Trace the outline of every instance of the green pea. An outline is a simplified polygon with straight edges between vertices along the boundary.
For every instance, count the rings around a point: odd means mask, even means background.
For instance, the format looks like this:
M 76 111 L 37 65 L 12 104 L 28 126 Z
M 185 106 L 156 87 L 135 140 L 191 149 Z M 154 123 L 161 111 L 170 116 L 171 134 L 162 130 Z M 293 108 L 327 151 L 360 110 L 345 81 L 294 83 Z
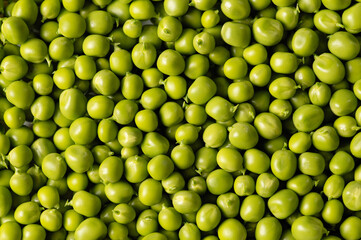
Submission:
M 190 104 L 185 107 L 185 113 L 184 111 L 185 119 L 186 121 L 191 124 L 196 125 L 202 125 L 206 122 L 207 118 L 207 115 L 204 107 L 196 104 Z
M 286 7 L 281 7 L 277 10 L 276 15 L 276 20 L 280 21 L 283 25 L 286 31 L 287 30 L 292 30 L 296 28 L 299 21 L 299 12 L 296 8 L 289 6 L 284 6 Z
M 234 124 L 228 129 L 229 133 L 228 137 L 231 144 L 240 149 L 242 149 L 246 150 L 255 147 L 258 142 L 259 137 L 258 136 L 257 130 L 251 125 L 252 124 L 239 122 Z M 247 141 L 244 140 L 247 139 Z
M 245 240 L 247 236 L 246 228 L 244 226 L 240 221 L 234 218 L 230 218 L 222 222 L 219 226 L 217 231 L 219 239 L 229 240 L 230 239 L 236 238 L 241 240 Z
M 323 53 L 322 55 L 316 56 L 312 66 L 315 74 L 319 80 L 327 84 L 335 84 L 341 82 L 342 80 L 345 76 L 345 68 L 341 61 L 334 55 L 330 53 Z
M 179 234 L 178 234 L 180 239 L 190 240 L 191 239 L 201 239 L 201 233 L 199 229 L 196 224 L 192 223 L 190 223 L 186 222 L 179 230 Z
M 86 23 L 85 19 L 80 16 L 79 14 L 75 13 L 67 12 L 58 20 L 59 24 L 59 33 L 68 38 L 78 38 L 82 36 L 85 32 L 86 28 Z
M 202 147 L 196 152 L 195 157 L 195 166 L 196 168 L 200 173 L 207 172 L 207 173 L 212 171 L 217 165 L 216 159 L 217 151 L 214 149 L 206 147 Z
M 20 126 L 22 127 L 10 129 L 6 131 L 6 135 L 9 139 L 12 146 L 25 145 L 30 146 L 34 140 L 34 134 L 31 130 L 31 129 L 25 126 Z
M 22 235 L 24 240 L 31 240 L 35 239 L 44 240 L 46 239 L 46 232 L 43 226 L 36 224 L 31 224 L 24 226 L 22 230 Z
M 279 180 L 271 173 L 266 173 L 261 173 L 258 177 L 256 183 L 256 191 L 258 195 L 264 198 L 268 198 L 272 196 L 277 190 L 279 186 Z
M 39 221 L 41 212 L 40 213 L 40 208 L 38 204 L 34 202 L 26 202 L 21 204 L 15 209 L 14 216 L 15 220 L 19 223 L 24 225 L 31 224 L 35 223 Z
M 28 173 L 19 172 L 15 172 L 12 176 L 9 181 L 10 189 L 16 194 L 20 196 L 25 196 L 30 194 L 33 188 L 33 181 L 31 177 Z
M 156 130 L 158 126 L 158 118 L 154 111 L 152 110 L 146 109 L 138 112 L 135 116 L 135 123 L 138 128 L 139 129 L 145 132 L 151 132 Z
M 174 165 L 172 161 L 168 156 L 164 155 L 157 155 L 150 160 L 147 165 L 147 169 L 149 174 L 153 179 L 158 180 L 163 180 L 170 176 L 174 169 Z
M 358 191 L 360 189 L 361 185 L 356 181 L 350 181 L 345 187 L 343 191 L 342 196 L 343 202 L 346 207 L 352 211 L 359 211 L 359 210 L 361 207 L 358 200 L 360 197 L 360 195 Z
M 247 18 L 250 14 L 251 9 L 248 1 L 238 0 L 227 0 L 224 2 L 222 2 L 221 7 L 221 9 L 224 15 L 229 18 L 233 20 L 239 20 Z
M 77 89 L 71 88 L 72 89 L 67 89 L 62 92 L 59 99 L 59 105 L 60 111 L 64 116 L 66 118 L 72 120 L 74 120 L 82 116 L 86 111 L 86 99 L 84 95 L 81 91 Z
M 355 165 L 353 157 L 348 153 L 344 151 L 338 151 L 332 158 L 329 164 L 329 167 L 332 173 L 335 174 L 339 175 L 343 175 L 352 171 L 353 170 Z
M 113 113 L 113 119 L 118 123 L 123 125 L 128 124 L 133 120 L 138 110 L 138 106 L 134 101 L 126 99 L 120 101 L 115 105 Z
M 301 172 L 307 175 L 314 176 L 316 176 L 322 173 L 325 168 L 325 160 L 323 156 L 321 154 L 312 152 L 304 152 L 299 156 L 298 161 L 298 167 Z
M 188 145 L 181 143 L 181 144 L 174 147 L 171 152 L 171 157 L 176 167 L 183 170 L 188 168 L 192 166 L 195 160 L 195 156 L 193 151 L 191 147 Z
M 24 43 L 27 39 L 29 34 L 29 29 L 25 22 L 22 18 L 15 16 L 11 16 L 3 21 L 1 28 L 1 32 L 4 34 L 5 39 L 11 43 L 12 44 L 16 45 Z
M 251 36 L 251 30 L 249 26 L 245 24 L 241 23 L 233 22 L 227 22 L 222 25 L 221 34 L 223 41 L 230 45 L 234 47 L 240 47 L 244 48 L 248 46 L 250 44 Z M 237 38 L 237 36 L 244 36 L 241 38 Z M 224 4 L 224 2 L 221 3 Z
M 101 208 L 101 202 L 99 198 L 95 195 L 88 192 L 82 190 L 75 193 L 71 201 L 73 208 L 76 212 L 83 215 L 87 217 L 90 217 L 94 216 L 98 214 Z
M 249 102 L 245 102 L 239 104 L 235 113 L 234 118 L 237 122 L 244 122 L 249 123 L 253 122 L 254 118 L 255 118 L 256 112 L 252 104 L 248 103 Z
M 318 218 L 309 216 L 301 216 L 294 221 L 291 227 L 292 234 L 295 239 L 304 239 L 305 237 L 311 239 L 321 239 L 325 231 L 323 224 Z
M 271 163 L 271 169 L 273 174 L 279 179 L 284 181 L 289 179 L 295 174 L 297 167 L 297 160 L 295 154 L 289 150 L 278 150 L 272 154 Z
M 94 161 L 94 158 L 90 150 L 84 146 L 75 144 L 68 147 L 65 151 L 64 156 L 65 154 L 65 159 L 67 164 L 74 172 L 81 173 L 88 171 L 89 169 L 92 165 Z
M 322 217 L 325 222 L 329 224 L 338 224 L 342 219 L 342 218 L 344 211 L 344 206 L 341 201 L 340 201 L 336 199 L 331 199 L 333 200 L 328 200 L 325 204 L 322 211 Z
M 74 233 L 75 239 L 82 239 L 101 238 L 101 239 L 106 237 L 107 233 L 107 229 L 106 225 L 98 218 L 92 217 L 86 219 L 79 224 Z
M 182 214 L 191 213 L 195 212 L 199 210 L 201 206 L 201 200 L 200 196 L 196 193 L 192 191 L 185 190 L 181 190 L 181 191 L 176 192 L 173 197 L 172 202 L 175 209 L 177 211 Z
M 185 62 L 181 54 L 174 50 L 170 49 L 167 49 L 160 53 L 157 60 L 157 68 L 164 74 L 172 76 L 181 74 L 184 71 L 185 67 Z
M 239 153 L 236 149 L 228 148 L 222 148 L 218 151 L 217 156 L 217 163 L 219 167 L 227 171 L 228 172 L 235 172 L 241 169 L 242 167 L 243 162 L 243 158 L 240 152 Z
M 361 232 L 359 229 L 360 224 L 361 226 L 361 222 L 359 218 L 355 216 L 351 216 L 344 220 L 340 226 L 340 232 L 342 237 L 346 239 L 356 239 L 360 237 L 361 236 Z
M 0 186 L 0 200 L 2 203 L 1 207 L 0 208 L 0 216 L 3 217 L 7 215 L 10 212 L 12 204 L 12 199 L 11 192 L 4 186 Z
M 242 203 L 240 210 L 240 215 L 243 220 L 247 222 L 257 222 L 261 220 L 262 219 L 265 212 L 265 203 L 263 199 L 260 196 L 256 195 L 250 195 L 245 198 Z
M 162 186 L 166 193 L 171 194 L 173 194 L 183 189 L 185 185 L 185 181 L 184 178 L 179 172 L 175 171 L 174 171 L 167 177 L 163 179 L 162 180 L 161 182 Z
M 140 213 L 136 222 L 136 230 L 140 235 L 144 236 L 157 231 L 158 227 L 158 213 L 151 209 L 147 209 Z
M 255 231 L 255 235 L 257 239 L 278 239 L 281 237 L 282 231 L 282 226 L 278 219 L 274 217 L 265 217 L 258 222 Z
M 322 198 L 320 194 L 315 192 L 311 192 L 304 196 L 300 203 L 300 212 L 304 215 L 314 215 L 320 213 L 324 206 L 324 203 Z
M 309 132 L 314 130 L 320 126 L 324 119 L 324 113 L 322 109 L 315 105 L 307 104 L 300 107 L 295 110 L 292 117 L 293 119 L 294 126 L 300 131 Z
M 233 178 L 231 174 L 226 171 L 222 169 L 217 169 L 208 174 L 206 181 L 208 190 L 213 194 L 215 195 L 219 195 L 225 193 L 231 189 L 233 185 Z
M 323 126 L 315 131 L 312 136 L 312 143 L 315 148 L 321 151 L 333 151 L 337 149 L 340 141 L 336 131 L 333 127 L 329 126 Z
M 21 229 L 20 225 L 17 222 L 13 221 L 9 221 L 11 222 L 6 222 L 1 225 L 0 230 L 0 237 L 3 239 L 21 239 L 22 232 Z
M 301 174 L 300 174 L 293 177 L 287 181 L 287 188 L 292 190 L 298 194 L 299 196 L 303 196 L 310 192 L 313 188 L 315 184 L 315 183 L 311 177 L 307 175 Z
M 279 219 L 285 219 L 291 215 L 297 208 L 299 203 L 299 199 L 296 193 L 293 191 L 289 189 L 284 189 L 277 192 L 271 197 L 269 199 L 267 205 L 268 203 L 268 208 L 269 208 L 273 215 Z
M 330 100 L 329 104 L 332 112 L 336 115 L 339 116 L 343 116 L 347 115 L 356 110 L 357 106 L 357 99 L 352 91 L 347 89 L 340 89 L 333 93 Z
M 185 76 L 191 79 L 196 79 L 201 77 L 205 77 L 206 74 L 209 70 L 209 61 L 207 57 L 203 55 L 199 54 L 193 54 L 186 59 L 185 64 L 185 68 L 184 72 Z
M 207 126 L 203 133 L 203 140 L 205 143 L 207 147 L 216 148 L 222 146 L 225 141 L 227 137 L 227 132 L 226 128 L 222 125 L 218 123 L 214 123 L 208 126 Z
M 3 115 L 3 119 L 6 125 L 10 128 L 18 128 L 22 126 L 25 122 L 25 112 L 23 109 L 16 107 L 13 107 L 6 109 Z
M 168 152 L 169 148 L 169 143 L 167 139 L 163 136 L 156 132 L 150 132 L 145 135 L 141 144 L 141 148 L 144 154 L 149 157 L 153 157 L 160 154 L 164 154 Z
M 124 166 L 124 170 L 125 178 L 126 178 L 128 182 L 135 183 L 139 183 L 146 179 L 148 177 L 147 166 L 148 162 L 146 158 L 139 156 L 135 155 L 130 157 L 125 161 Z

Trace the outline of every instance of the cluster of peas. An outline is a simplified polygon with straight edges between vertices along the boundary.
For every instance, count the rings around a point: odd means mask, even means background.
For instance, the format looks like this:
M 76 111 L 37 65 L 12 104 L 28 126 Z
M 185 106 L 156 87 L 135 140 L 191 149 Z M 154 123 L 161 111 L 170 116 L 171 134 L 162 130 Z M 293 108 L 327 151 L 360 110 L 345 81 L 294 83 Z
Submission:
M 361 31 L 361 1 L 344 0 L 167 0 L 20 0 L 7 2 L 1 22 L 0 75 L 0 154 L 0 240 L 86 239 L 202 240 L 241 240 L 245 239 L 278 240 L 361 239 L 361 133 L 357 133 L 361 126 L 361 57 L 360 53 Z

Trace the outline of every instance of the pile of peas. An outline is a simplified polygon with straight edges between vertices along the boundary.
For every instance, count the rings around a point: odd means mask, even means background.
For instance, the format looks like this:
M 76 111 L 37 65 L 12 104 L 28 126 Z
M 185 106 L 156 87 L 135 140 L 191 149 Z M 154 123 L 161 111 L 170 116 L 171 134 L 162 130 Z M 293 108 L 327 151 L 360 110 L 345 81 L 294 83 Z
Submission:
M 0 99 L 0 240 L 131 240 L 242 240 L 246 239 L 269 240 L 315 240 L 361 240 L 361 119 L 361 0 L 343 0 L 127 0 L 29 0 L 1 1 Z

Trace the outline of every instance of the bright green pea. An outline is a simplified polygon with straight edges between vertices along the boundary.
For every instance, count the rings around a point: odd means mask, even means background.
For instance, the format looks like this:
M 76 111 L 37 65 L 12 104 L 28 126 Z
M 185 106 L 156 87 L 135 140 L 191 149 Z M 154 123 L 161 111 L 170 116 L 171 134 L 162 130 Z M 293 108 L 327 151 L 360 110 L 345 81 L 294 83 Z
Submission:
M 176 211 L 183 214 L 190 213 L 198 211 L 201 206 L 201 200 L 200 196 L 196 193 L 192 191 L 185 190 L 181 190 L 174 194 L 172 201 L 174 207 Z
M 26 202 L 21 204 L 15 209 L 14 216 L 15 220 L 19 223 L 24 225 L 31 224 L 35 223 L 39 221 L 41 212 L 40 207 L 37 203 L 33 202 Z
M 203 76 L 196 78 L 196 79 L 188 89 L 187 94 L 188 99 L 192 101 L 194 103 L 200 105 L 202 105 L 206 103 L 215 95 L 216 91 L 216 85 L 213 80 L 205 76 Z
M 185 62 L 185 66 L 184 75 L 189 78 L 192 79 L 196 79 L 199 77 L 206 75 L 209 69 L 209 61 L 207 57 L 203 55 L 196 53 L 198 54 L 194 54 L 188 57 Z
M 21 229 L 20 225 L 16 222 L 14 221 L 10 221 L 2 224 L 0 228 L 0 237 L 3 239 L 21 239 L 22 232 Z
M 109 156 L 111 157 L 108 157 L 100 164 L 99 169 L 99 175 L 102 180 L 106 183 L 111 182 L 115 182 L 119 181 L 123 174 L 124 168 L 122 160 L 118 157 L 114 156 Z
M 292 190 L 298 194 L 300 196 L 306 195 L 308 193 L 312 190 L 315 184 L 315 183 L 310 176 L 302 174 L 298 174 L 287 181 L 287 188 Z
M 296 155 L 292 152 L 289 150 L 279 150 L 275 152 L 274 152 L 271 159 L 271 169 L 273 174 L 279 179 L 284 181 L 289 179 L 295 174 L 297 167 L 297 162 Z
M 281 40 L 283 36 L 284 29 L 281 23 L 277 20 L 265 17 L 261 17 L 254 22 L 253 27 L 253 35 L 256 41 L 261 44 L 265 46 L 273 46 L 279 43 Z
M 315 105 L 307 104 L 300 107 L 295 110 L 292 117 L 293 119 L 294 126 L 300 131 L 309 132 L 314 130 L 320 126 L 324 119 L 324 113 L 322 109 Z
M 145 135 L 141 144 L 141 149 L 146 156 L 151 157 L 151 158 L 157 156 L 155 155 L 163 154 L 167 153 L 169 149 L 169 141 L 163 136 L 156 132 L 152 132 L 145 134 Z
M 174 50 L 170 49 L 167 49 L 158 55 L 157 64 L 157 68 L 164 74 L 172 76 L 178 75 L 182 73 L 184 71 L 185 67 L 185 62 L 181 54 Z
M 64 154 L 65 158 L 67 164 L 74 172 L 81 173 L 88 171 L 92 165 L 94 161 L 94 158 L 90 150 L 82 145 L 78 145 L 77 144 L 69 146 L 66 150 Z
M 345 76 L 345 68 L 341 61 L 334 55 L 330 53 L 323 53 L 322 55 L 316 56 L 312 66 L 315 74 L 320 81 L 325 83 L 328 84 L 336 84 L 342 81 L 342 80 Z
M 333 199 L 326 202 L 325 203 L 322 212 L 322 217 L 325 222 L 329 224 L 338 224 L 342 219 L 342 218 L 344 211 L 344 206 L 341 201 L 340 201 L 336 199 Z
M 298 167 L 300 171 L 304 174 L 312 176 L 316 176 L 322 173 L 325 168 L 325 160 L 323 156 L 319 153 L 309 152 L 304 152 L 299 156 L 298 161 Z
M 340 230 L 341 236 L 345 239 L 357 239 L 361 237 L 361 232 L 359 227 L 361 226 L 361 219 L 355 216 L 350 216 L 342 222 L 340 226 Z
M 263 199 L 258 195 L 250 195 L 245 198 L 242 203 L 240 210 L 240 215 L 243 220 L 247 222 L 257 222 L 261 220 L 262 219 L 265 212 L 265 203 Z
M 101 239 L 106 237 L 107 233 L 107 229 L 106 225 L 98 218 L 92 217 L 86 219 L 79 224 L 74 233 L 75 239 L 86 239 L 97 238 Z
M 172 172 L 167 178 L 163 179 L 162 179 L 161 183 L 163 188 L 166 193 L 170 194 L 174 194 L 181 190 L 185 187 L 185 182 L 184 177 L 177 171 Z
M 1 32 L 3 33 L 6 40 L 15 45 L 21 44 L 25 42 L 27 40 L 29 33 L 29 29 L 25 22 L 22 18 L 15 16 L 11 16 L 3 21 L 1 28 Z
M 183 28 L 181 23 L 176 17 L 168 16 L 164 16 L 160 21 L 158 25 L 158 29 L 157 30 L 158 36 L 162 41 L 169 42 L 173 42 L 177 40 L 180 36 Z
M 231 21 L 224 23 L 222 26 L 221 32 L 221 36 L 224 42 L 234 47 L 240 47 L 244 48 L 248 46 L 250 44 L 251 38 L 251 30 L 249 26 L 245 24 L 236 22 L 232 22 Z M 236 37 L 238 36 L 243 36 L 242 38 Z M 221 3 L 224 4 L 224 2 Z
M 255 235 L 257 239 L 263 240 L 270 239 L 278 239 L 281 237 L 282 231 L 282 226 L 278 219 L 274 217 L 265 217 L 260 220 L 257 224 L 255 231 Z
M 255 147 L 258 142 L 259 137 L 257 131 L 254 126 L 248 123 L 245 123 L 239 122 L 234 124 L 228 129 L 229 133 L 228 137 L 231 144 L 240 149 L 242 149 L 246 150 Z M 247 139 L 246 141 L 244 140 Z
M 45 240 L 46 238 L 46 232 L 43 226 L 36 224 L 31 224 L 24 226 L 22 230 L 22 235 L 24 240 L 35 240 L 33 239 Z
M 336 91 L 332 94 L 330 101 L 329 102 L 329 103 L 331 110 L 335 115 L 339 116 L 343 116 L 347 115 L 356 110 L 357 106 L 357 99 L 352 91 L 347 89 L 341 89 Z
M 343 191 L 342 196 L 343 202 L 346 207 L 352 211 L 359 211 L 361 208 L 360 204 L 359 203 L 360 193 L 359 195 L 359 190 L 361 186 L 359 182 L 355 181 L 350 181 L 345 187 Z
M 306 238 L 311 240 L 321 239 L 325 231 L 323 224 L 318 218 L 310 216 L 301 216 L 294 221 L 291 227 L 292 234 L 295 239 L 297 240 Z
M 75 13 L 67 12 L 58 20 L 59 24 L 59 33 L 68 38 L 78 38 L 82 36 L 85 32 L 86 28 L 86 23 L 85 19 L 80 16 L 79 14 Z
M 333 151 L 337 149 L 339 145 L 340 141 L 339 136 L 338 136 L 336 131 L 333 127 L 329 126 L 323 126 L 315 131 L 312 135 L 312 143 L 315 148 L 321 151 Z
M 314 215 L 320 213 L 324 206 L 324 203 L 322 198 L 320 194 L 315 192 L 311 192 L 304 196 L 300 203 L 300 212 L 304 215 Z

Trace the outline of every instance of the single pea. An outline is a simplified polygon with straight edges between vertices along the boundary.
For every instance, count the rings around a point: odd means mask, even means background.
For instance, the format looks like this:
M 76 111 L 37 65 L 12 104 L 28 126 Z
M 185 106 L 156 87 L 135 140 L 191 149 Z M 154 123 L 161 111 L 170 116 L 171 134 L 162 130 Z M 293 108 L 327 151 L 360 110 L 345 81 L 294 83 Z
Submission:
M 203 55 L 197 53 L 192 55 L 187 58 L 185 64 L 184 75 L 189 78 L 192 79 L 196 79 L 203 76 L 204 77 L 209 70 L 209 61 L 207 57 Z
M 299 174 L 295 176 L 288 180 L 286 185 L 288 189 L 290 189 L 297 193 L 299 196 L 303 196 L 307 194 L 312 190 L 315 185 L 315 183 L 311 177 L 307 175 L 303 174 Z
M 285 181 L 291 178 L 295 173 L 297 169 L 297 159 L 295 154 L 289 150 L 284 149 L 276 151 L 272 154 L 271 163 L 271 169 L 273 174 L 279 179 L 283 181 Z
M 83 215 L 87 217 L 91 217 L 94 216 L 98 214 L 101 208 L 101 202 L 99 198 L 95 195 L 90 193 L 83 190 L 75 193 L 71 201 L 73 208 L 76 212 Z
M 2 224 L 0 228 L 0 237 L 3 239 L 21 239 L 22 232 L 21 229 L 20 225 L 16 222 L 14 221 L 10 221 Z
M 75 144 L 70 146 L 66 149 L 64 154 L 66 163 L 74 172 L 81 173 L 88 171 L 92 165 L 94 161 L 94 158 L 90 150 L 84 146 Z
M 262 113 L 258 114 L 254 120 L 254 125 L 259 135 L 266 139 L 273 139 L 280 136 L 282 133 L 282 128 L 280 119 L 275 115 L 272 113 L 263 112 L 265 113 Z M 270 130 L 272 129 L 273 131 Z
M 250 44 L 251 38 L 251 30 L 249 26 L 243 23 L 231 22 L 230 21 L 223 24 L 221 30 L 221 36 L 224 42 L 225 42 L 229 45 L 235 47 L 241 47 L 245 48 L 246 47 Z M 241 38 L 237 38 L 237 36 L 244 36 Z
M 164 89 L 166 93 L 170 98 L 175 100 L 180 99 L 184 97 L 187 91 L 187 83 L 185 79 L 181 76 L 168 76 L 170 77 L 166 78 L 162 84 L 164 85 Z
M 157 61 L 157 68 L 164 74 L 172 76 L 181 74 L 184 71 L 185 67 L 185 62 L 183 58 L 180 53 L 179 53 L 174 50 L 170 49 L 166 49 L 166 50 L 159 54 Z
M 280 21 L 283 25 L 285 30 L 289 30 L 288 31 L 295 29 L 297 27 L 299 20 L 299 10 L 296 9 L 296 8 L 289 6 L 284 6 L 286 7 L 281 7 L 277 10 L 276 15 L 276 20 Z
M 35 223 L 39 221 L 41 212 L 40 207 L 37 203 L 33 202 L 25 202 L 21 204 L 15 209 L 14 216 L 15 220 L 19 223 L 24 225 L 31 224 Z
M 269 208 L 273 215 L 279 219 L 284 219 L 288 217 L 298 208 L 299 200 L 297 194 L 293 191 L 289 189 L 284 189 L 277 192 L 271 197 L 269 199 L 267 205 L 268 203 L 268 208 Z
M 315 105 L 307 104 L 300 107 L 295 110 L 292 117 L 293 119 L 294 126 L 300 131 L 309 132 L 314 130 L 320 126 L 324 119 L 324 111 L 319 107 Z
M 336 199 L 331 199 L 333 200 L 329 200 L 326 202 L 325 203 L 321 214 L 324 221 L 329 224 L 337 224 L 340 222 L 341 222 L 344 211 L 344 206 L 341 201 L 340 201 Z
M 202 231 L 210 231 L 216 228 L 220 222 L 221 220 L 221 212 L 218 206 L 214 204 L 207 203 L 207 204 L 202 205 L 200 209 L 198 211 L 196 217 L 196 223 L 198 228 Z
M 188 99 L 192 101 L 194 103 L 200 105 L 206 104 L 215 94 L 216 92 L 216 85 L 212 79 L 208 77 L 204 76 L 199 76 L 201 77 L 196 78 L 194 82 L 192 83 L 188 89 L 187 94 Z
M 281 40 L 283 36 L 284 29 L 281 22 L 278 21 L 278 20 L 265 17 L 261 17 L 255 21 L 252 28 L 253 30 L 253 35 L 256 41 L 261 44 L 265 46 L 273 46 L 279 43 Z
M 300 203 L 300 212 L 304 215 L 314 215 L 320 213 L 324 206 L 324 203 L 322 198 L 320 194 L 315 192 L 311 192 L 304 196 Z
M 82 36 L 85 32 L 86 28 L 86 20 L 79 15 L 80 14 L 68 12 L 59 18 L 59 33 L 68 38 L 78 38 Z
M 193 239 L 201 239 L 201 233 L 199 229 L 196 224 L 187 222 L 179 229 L 179 232 L 177 237 L 179 236 L 180 239 L 188 240 Z
M 300 239 L 304 239 L 305 237 L 311 239 L 321 239 L 325 231 L 323 224 L 318 218 L 310 216 L 301 216 L 294 221 L 291 227 L 292 234 L 293 236 L 296 240 Z
M 35 239 L 44 240 L 46 239 L 46 232 L 43 226 L 36 224 L 31 224 L 24 226 L 22 230 L 22 235 L 24 240 L 31 240 Z
M 195 157 L 194 153 L 192 149 L 189 145 L 182 143 L 180 143 L 180 144 L 174 147 L 171 152 L 171 158 L 173 161 L 176 167 L 183 170 L 188 168 L 192 166 L 195 160 Z
M 124 164 L 124 174 L 127 181 L 133 183 L 139 183 L 146 179 L 148 176 L 147 167 L 148 161 L 145 157 L 134 155 L 136 156 L 132 156 L 127 159 L 126 160 Z
M 282 226 L 278 219 L 274 217 L 267 217 L 263 218 L 258 222 L 255 230 L 255 234 L 256 238 L 261 240 L 266 239 L 278 239 L 281 237 L 282 231 Z
M 229 18 L 233 20 L 239 20 L 247 18 L 250 14 L 251 9 L 248 1 L 240 0 L 227 0 L 224 2 L 222 2 L 221 7 L 221 9 L 224 15 Z
M 172 0 L 168 0 L 164 2 L 164 9 L 166 13 L 170 16 L 176 17 L 180 17 L 184 15 L 187 11 L 189 7 L 188 5 L 188 1 L 183 1 L 185 0 L 180 1 Z
M 24 172 L 15 172 L 12 176 L 9 181 L 10 189 L 16 194 L 20 196 L 25 196 L 30 194 L 33 188 L 33 181 L 31 177 L 28 173 Z
M 201 200 L 200 196 L 196 193 L 192 191 L 185 190 L 181 190 L 174 194 L 172 201 L 175 210 L 182 214 L 191 213 L 195 212 L 199 210 L 201 206 Z
M 356 181 L 350 181 L 345 187 L 342 194 L 342 199 L 345 206 L 352 211 L 359 211 L 361 207 L 358 200 L 359 200 L 360 196 L 359 192 L 357 191 L 360 189 L 361 185 Z
M 29 34 L 29 29 L 25 22 L 21 17 L 12 16 L 10 17 L 5 19 L 2 24 L 1 29 L 1 31 L 4 35 L 5 39 L 11 43 L 12 44 L 16 45 L 24 43 L 27 39 Z
M 316 56 L 312 66 L 315 74 L 320 81 L 325 83 L 328 84 L 336 84 L 342 81 L 342 80 L 345 76 L 345 68 L 341 61 L 334 55 L 330 53 L 323 53 L 322 55 Z
M 341 236 L 345 239 L 356 239 L 360 237 L 361 236 L 361 232 L 359 228 L 361 225 L 361 219 L 355 216 L 350 216 L 343 221 L 340 226 L 340 230 Z
M 304 174 L 312 176 L 316 176 L 322 173 L 325 168 L 325 160 L 323 156 L 319 153 L 309 152 L 304 152 L 299 156 L 298 161 L 298 167 L 300 171 Z
M 342 89 L 338 90 L 333 93 L 329 102 L 329 105 L 333 113 L 338 116 L 343 116 L 347 115 L 356 110 L 357 106 L 357 99 L 352 91 L 347 89 Z
M 101 238 L 105 238 L 107 234 L 107 229 L 106 225 L 98 218 L 92 217 L 86 219 L 79 224 L 74 233 L 75 239 L 82 239 Z
M 138 128 L 128 126 L 124 126 L 126 127 L 121 128 L 118 133 L 118 138 L 117 138 L 120 144 L 124 147 L 134 147 L 138 145 L 142 142 L 143 138 L 143 134 L 142 133 Z
M 256 183 L 256 191 L 258 195 L 264 198 L 268 198 L 272 196 L 277 190 L 279 186 L 279 180 L 271 173 L 266 173 L 261 173 L 258 177 Z
M 256 222 L 260 221 L 263 217 L 265 212 L 265 203 L 263 199 L 263 198 L 258 195 L 250 195 L 245 198 L 242 203 L 240 210 L 240 215 L 243 220 L 247 222 Z
M 161 181 L 162 186 L 166 193 L 171 194 L 173 194 L 181 190 L 185 187 L 185 180 L 183 176 L 177 171 L 174 171 L 166 178 Z
M 246 150 L 255 147 L 258 142 L 259 138 L 256 128 L 252 125 L 248 123 L 245 123 L 239 122 L 234 124 L 228 129 L 229 133 L 228 137 L 231 144 L 240 149 L 242 149 Z M 244 140 L 247 139 L 247 141 Z
M 315 148 L 321 151 L 333 151 L 337 149 L 340 143 L 340 140 L 335 129 L 333 127 L 329 126 L 323 126 L 315 131 L 312 135 L 312 143 Z
M 145 134 L 145 135 L 141 144 L 141 149 L 145 155 L 152 158 L 153 157 L 160 154 L 164 154 L 168 152 L 169 148 L 169 142 L 165 137 L 160 134 L 156 132 L 152 132 Z

